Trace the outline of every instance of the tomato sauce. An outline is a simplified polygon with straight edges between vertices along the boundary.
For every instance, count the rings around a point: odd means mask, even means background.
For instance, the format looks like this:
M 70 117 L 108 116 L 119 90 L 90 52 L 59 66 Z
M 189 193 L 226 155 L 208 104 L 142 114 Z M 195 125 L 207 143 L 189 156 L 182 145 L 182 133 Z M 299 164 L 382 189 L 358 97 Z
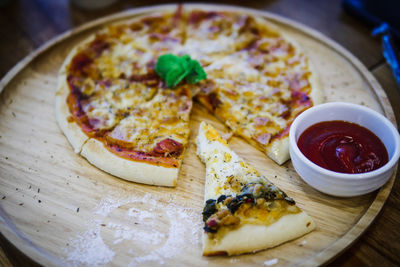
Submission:
M 135 161 L 140 161 L 156 165 L 157 166 L 170 167 L 174 167 L 175 168 L 179 167 L 179 161 L 177 158 L 171 157 L 167 157 L 155 155 L 151 153 L 141 152 L 119 147 L 115 145 L 110 145 L 108 144 L 104 146 L 108 149 L 108 150 L 117 155 L 123 158 Z
M 363 173 L 375 170 L 381 167 L 388 162 L 388 153 L 382 141 L 373 133 L 367 129 L 354 123 L 343 121 L 329 121 L 315 124 L 306 129 L 301 135 L 298 141 L 298 146 L 302 153 L 309 159 L 316 164 L 322 167 L 336 172 L 345 173 Z

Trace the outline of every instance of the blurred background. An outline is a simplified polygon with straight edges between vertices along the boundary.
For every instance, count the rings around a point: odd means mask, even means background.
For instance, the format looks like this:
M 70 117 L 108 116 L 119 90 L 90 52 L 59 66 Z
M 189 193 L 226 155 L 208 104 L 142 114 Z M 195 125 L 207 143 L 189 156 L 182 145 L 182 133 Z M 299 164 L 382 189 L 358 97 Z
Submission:
M 174 2 L 178 1 L 133 0 L 0 0 L 2 4 L 0 8 L 0 34 L 2 41 L 0 52 L 2 63 L 0 67 L 0 77 L 3 77 L 8 70 L 31 51 L 57 35 L 91 20 L 123 10 L 137 7 Z M 295 20 L 322 32 L 342 45 L 355 55 L 369 68 L 384 61 L 380 47 L 380 39 L 371 37 L 371 27 L 350 15 L 343 10 L 341 0 L 332 0 L 326 1 L 314 0 L 232 0 L 230 1 L 201 1 L 205 2 L 239 5 L 276 13 Z M 98 7 L 103 3 L 108 4 L 102 8 Z M 374 1 L 380 3 L 383 1 Z

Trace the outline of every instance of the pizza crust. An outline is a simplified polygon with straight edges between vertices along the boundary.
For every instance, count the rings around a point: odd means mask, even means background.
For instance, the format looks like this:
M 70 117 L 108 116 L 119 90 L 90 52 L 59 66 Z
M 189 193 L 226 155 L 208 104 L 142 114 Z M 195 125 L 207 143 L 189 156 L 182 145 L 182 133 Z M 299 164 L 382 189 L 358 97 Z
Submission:
M 104 147 L 104 145 L 98 140 L 91 138 L 82 146 L 81 155 L 87 159 L 92 164 L 100 169 L 113 175 L 117 176 L 126 180 L 145 184 L 165 186 L 169 186 L 173 187 L 176 186 L 179 167 L 169 167 L 158 166 L 150 163 L 135 161 L 127 159 L 124 159 L 114 154 Z M 179 166 L 182 164 L 179 161 Z
M 310 96 L 313 102 L 313 106 L 323 103 L 323 97 L 324 97 L 321 80 L 315 67 L 313 63 L 309 60 L 308 61 L 308 66 L 311 73 L 310 77 L 309 75 L 309 80 L 311 84 L 312 88 L 312 90 Z
M 278 164 L 281 165 L 285 162 L 290 158 L 289 149 L 289 137 L 287 136 L 280 139 L 276 139 L 271 142 L 268 146 L 266 152 L 267 156 L 273 160 Z
M 77 123 L 73 121 L 69 123 L 69 118 L 72 118 L 72 115 L 70 111 L 67 103 L 67 99 L 70 91 L 67 82 L 67 67 L 73 58 L 81 48 L 83 46 L 94 39 L 94 36 L 90 36 L 73 48 L 69 53 L 63 63 L 59 71 L 58 78 L 58 82 L 55 103 L 55 112 L 57 121 L 61 129 L 73 148 L 75 153 L 80 153 L 83 145 L 89 138 L 81 129 Z
M 210 239 L 208 235 L 204 235 L 203 246 L 203 255 L 206 256 L 227 254 L 228 255 L 236 255 L 248 252 L 254 252 L 273 247 L 306 234 L 315 229 L 315 224 L 311 217 L 304 212 L 286 215 L 282 217 L 277 221 L 270 225 L 262 225 L 246 224 L 235 230 L 227 232 L 220 240 L 214 239 Z
M 73 148 L 75 153 L 80 153 L 81 149 L 83 145 L 89 138 L 81 129 L 79 125 L 75 122 L 70 122 L 68 121 L 71 116 L 68 105 L 66 100 L 69 94 L 69 89 L 67 84 L 65 75 L 60 75 L 59 81 L 58 90 L 56 94 L 55 107 L 55 113 L 57 121 L 62 131 L 69 141 Z

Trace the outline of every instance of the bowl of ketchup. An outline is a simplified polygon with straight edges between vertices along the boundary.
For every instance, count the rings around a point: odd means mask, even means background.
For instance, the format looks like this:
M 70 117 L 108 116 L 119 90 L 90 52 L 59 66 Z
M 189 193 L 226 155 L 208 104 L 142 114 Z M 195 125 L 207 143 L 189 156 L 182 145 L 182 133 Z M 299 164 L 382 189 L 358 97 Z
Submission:
M 307 110 L 298 116 L 291 125 L 289 136 L 290 148 L 290 154 L 294 168 L 303 180 L 311 186 L 320 191 L 332 195 L 346 197 L 362 195 L 373 191 L 379 188 L 389 180 L 395 170 L 400 154 L 400 137 L 398 131 L 388 119 L 379 113 L 369 108 L 356 104 L 340 102 L 333 102 L 315 106 Z

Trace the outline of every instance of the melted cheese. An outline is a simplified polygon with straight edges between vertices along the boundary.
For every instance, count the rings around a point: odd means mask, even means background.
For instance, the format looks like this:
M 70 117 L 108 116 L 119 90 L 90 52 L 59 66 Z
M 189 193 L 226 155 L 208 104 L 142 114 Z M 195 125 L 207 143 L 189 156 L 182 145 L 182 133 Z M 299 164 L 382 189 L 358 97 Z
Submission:
M 208 78 L 214 81 L 215 85 L 210 92 L 216 95 L 220 105 L 213 112 L 232 129 L 234 133 L 243 137 L 252 143 L 256 143 L 259 148 L 264 151 L 268 150 L 273 137 L 277 136 L 285 130 L 299 113 L 308 108 L 307 104 L 302 106 L 293 101 L 292 92 L 300 90 L 309 96 L 311 90 L 307 75 L 303 75 L 309 70 L 307 59 L 289 42 L 282 38 L 278 32 L 257 21 L 253 21 L 252 27 L 258 29 L 259 35 L 253 41 L 253 48 L 230 50 L 226 53 L 208 54 L 205 68 Z M 223 37 L 230 39 L 230 43 L 240 43 L 240 39 L 249 42 L 254 37 L 245 30 L 238 34 L 238 24 L 233 23 L 229 34 L 224 34 L 227 30 L 222 32 Z M 205 36 L 206 28 L 212 25 L 217 25 L 221 18 L 217 18 L 199 27 Z M 258 123 L 260 118 L 268 118 L 268 123 L 262 124 Z M 207 102 L 208 100 L 199 96 L 200 101 Z M 220 40 L 217 38 L 210 43 L 214 47 L 214 41 Z M 270 134 L 270 138 L 266 138 L 265 134 Z M 226 20 L 231 21 L 231 17 Z
M 266 181 L 266 178 L 260 175 L 253 167 L 248 164 L 232 150 L 228 146 L 225 140 L 223 140 L 215 129 L 210 125 L 202 122 L 199 128 L 199 133 L 196 140 L 197 148 L 197 154 L 206 165 L 206 174 L 205 199 L 216 199 L 221 195 L 235 195 L 239 193 L 238 188 L 224 186 L 229 176 L 230 177 L 235 177 L 241 184 L 245 184 L 262 180 Z
M 123 119 L 118 125 L 110 134 L 113 139 L 131 143 L 130 145 L 141 151 L 151 152 L 157 143 L 167 138 L 172 139 L 184 145 L 186 145 L 189 134 L 189 126 L 188 128 L 190 106 L 186 111 L 181 108 L 191 103 L 190 97 L 183 96 L 179 96 L 179 89 L 175 90 L 159 90 L 151 100 L 135 105 L 135 108 L 130 115 Z M 172 94 L 176 97 L 171 97 Z
M 88 97 L 83 104 L 83 109 L 95 129 L 110 131 L 106 134 L 115 141 L 122 142 L 143 151 L 151 151 L 158 142 L 169 138 L 186 145 L 189 134 L 188 124 L 191 102 L 190 96 L 186 94 L 179 95 L 180 91 L 193 90 L 200 85 L 192 85 L 188 88 L 179 88 L 174 91 L 165 90 L 160 83 L 132 82 L 129 77 L 147 75 L 160 55 L 167 53 L 188 54 L 193 58 L 199 60 L 204 67 L 209 81 L 213 81 L 214 85 L 212 92 L 216 94 L 221 104 L 215 112 L 235 133 L 266 147 L 271 137 L 264 134 L 277 135 L 286 128 L 297 113 L 302 112 L 301 107 L 287 118 L 283 116 L 289 111 L 286 103 L 290 103 L 293 77 L 297 77 L 296 87 L 310 88 L 305 74 L 308 70 L 307 59 L 275 31 L 259 21 L 235 13 L 223 12 L 222 15 L 210 16 L 198 23 L 190 23 L 184 14 L 177 24 L 173 13 L 166 13 L 150 16 L 135 21 L 131 24 L 124 24 L 108 27 L 101 33 L 108 46 L 95 59 L 95 78 L 87 77 L 81 91 Z M 260 117 L 268 122 L 260 124 Z M 246 23 L 252 23 L 250 28 L 246 28 Z M 236 162 L 232 156 L 230 163 Z M 250 49 L 255 45 L 257 49 Z
M 202 121 L 199 128 L 199 132 L 196 140 L 197 148 L 197 154 L 206 166 L 206 173 L 205 192 L 204 201 L 211 199 L 216 200 L 222 195 L 229 196 L 233 198 L 242 193 L 242 189 L 250 183 L 255 183 L 267 185 L 271 188 L 277 188 L 254 168 L 229 148 L 225 140 L 223 140 L 212 126 Z M 256 204 L 248 203 L 242 203 L 237 210 L 229 214 L 240 219 L 235 225 L 226 225 L 222 224 L 215 234 L 211 233 L 207 233 L 208 238 L 212 239 L 218 242 L 230 231 L 237 229 L 246 224 L 256 224 L 269 225 L 275 222 L 284 215 L 302 212 L 297 206 L 288 204 L 287 200 L 277 199 L 273 200 L 262 198 L 256 198 Z M 217 213 L 229 209 L 224 202 L 218 202 L 216 205 Z M 220 217 L 213 215 L 209 216 L 214 216 L 214 220 Z

